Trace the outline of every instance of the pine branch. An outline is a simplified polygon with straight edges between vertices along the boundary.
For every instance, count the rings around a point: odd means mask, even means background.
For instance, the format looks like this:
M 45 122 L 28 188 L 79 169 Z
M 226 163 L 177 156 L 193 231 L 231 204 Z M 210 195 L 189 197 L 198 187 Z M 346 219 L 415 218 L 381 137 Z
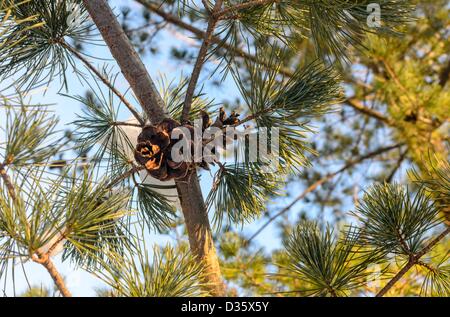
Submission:
M 33 261 L 40 264 L 44 266 L 52 278 L 54 282 L 58 289 L 64 297 L 71 297 L 71 293 L 67 288 L 63 279 L 51 260 L 49 255 L 52 250 L 48 249 L 50 250 L 46 253 L 42 253 L 37 249 L 32 257 Z M 18 198 L 13 184 L 5 168 L 7 164 L 5 162 L 0 165 L 0 175 L 7 188 L 11 198 L 14 201 Z M 29 228 L 29 224 L 27 220 L 26 225 Z
M 308 194 L 317 189 L 318 187 L 332 179 L 339 174 L 356 165 L 368 159 L 370 159 L 382 154 L 398 148 L 404 145 L 402 144 L 398 144 L 378 149 L 372 152 L 367 154 L 347 163 L 344 167 L 332 173 L 325 176 L 311 185 L 299 195 L 290 203 L 276 214 L 272 216 L 245 242 L 248 244 L 252 241 L 274 221 L 281 216 L 287 212 L 299 201 L 304 198 Z
M 445 231 L 444 231 L 434 239 L 427 245 L 418 253 L 414 255 L 410 255 L 409 259 L 406 265 L 393 277 L 379 293 L 377 293 L 376 297 L 382 297 L 402 278 L 414 265 L 419 264 L 421 258 L 427 253 L 440 241 L 446 236 L 450 233 L 450 227 L 447 227 Z
M 260 216 L 265 209 L 265 203 L 269 197 L 279 194 L 277 190 L 282 182 L 280 178 L 275 174 L 269 174 L 262 172 L 264 164 L 246 162 L 232 165 L 224 165 L 220 164 L 220 168 L 214 177 L 213 186 L 206 200 L 208 207 L 214 206 L 214 223 L 216 228 L 221 228 L 224 218 L 227 219 L 227 225 L 234 224 L 243 224 Z
M 352 214 L 361 221 L 364 227 L 362 234 L 361 239 L 365 244 L 374 248 L 385 254 L 393 254 L 409 257 L 420 252 L 426 243 L 427 232 L 437 225 L 440 221 L 439 216 L 440 208 L 425 191 L 422 185 L 415 195 L 411 195 L 407 187 L 386 183 L 384 184 L 376 184 L 366 191 L 363 197 Z
M 190 32 L 195 35 L 199 38 L 205 38 L 205 32 L 169 13 L 168 13 L 161 9 L 161 6 L 156 5 L 145 0 L 135 0 L 141 4 L 147 9 L 157 14 L 166 21 L 175 25 L 181 28 Z M 255 56 L 235 46 L 231 45 L 224 41 L 220 38 L 216 36 L 212 36 L 211 41 L 215 44 L 219 45 L 225 50 L 233 52 L 235 55 L 245 59 L 262 65 L 270 69 L 274 66 L 260 60 Z M 286 68 L 280 68 L 279 73 L 288 77 L 292 77 L 293 73 L 292 71 Z
M 189 115 L 195 90 L 197 85 L 200 74 L 203 66 L 206 60 L 207 55 L 209 46 L 212 42 L 213 33 L 217 24 L 218 20 L 214 15 L 214 13 L 219 11 L 222 6 L 222 0 L 217 0 L 214 6 L 212 13 L 208 19 L 208 23 L 203 42 L 197 56 L 197 59 L 193 69 L 188 87 L 186 93 L 186 95 L 182 113 L 182 122 L 187 122 L 189 119 Z
M 6 163 L 2 163 L 1 165 L 0 163 L 0 175 L 4 183 L 7 188 L 10 195 L 13 200 L 17 199 L 16 198 L 16 195 L 13 183 L 12 183 L 10 178 L 8 174 L 7 173 L 6 168 L 7 164 Z
M 141 116 L 134 106 L 130 104 L 123 94 L 120 93 L 108 79 L 104 76 L 83 56 L 75 49 L 67 43 L 65 41 L 61 41 L 61 45 L 69 51 L 76 57 L 90 70 L 114 93 L 129 110 L 142 126 L 146 124 L 145 123 Z
M 152 123 L 157 123 L 163 120 L 167 116 L 164 110 L 165 109 L 163 101 L 153 81 L 131 43 L 108 4 L 106 0 L 95 0 L 93 1 L 83 0 L 85 7 L 96 25 L 112 54 L 130 85 L 145 112 Z
M 354 109 L 361 113 L 373 118 L 374 118 L 390 126 L 394 126 L 394 122 L 390 118 L 386 117 L 381 113 L 375 110 L 369 108 L 363 105 L 363 103 L 359 100 L 355 98 L 347 98 L 343 103 L 350 106 Z
M 338 297 L 347 295 L 351 291 L 364 285 L 371 279 L 372 273 L 367 270 L 368 265 L 381 263 L 383 257 L 375 252 L 365 252 L 364 247 L 358 245 L 360 230 L 351 226 L 349 231 L 336 235 L 331 227 L 327 226 L 324 230 L 320 229 L 317 223 L 302 220 L 284 243 L 288 260 L 287 265 L 282 262 L 277 265 L 291 273 L 285 276 L 304 283 L 303 291 L 310 295 Z
M 66 89 L 67 87 L 66 69 L 72 62 L 70 54 L 58 44 L 62 38 L 68 38 L 79 43 L 87 43 L 91 37 L 89 33 L 90 26 L 86 23 L 86 15 L 83 9 L 78 13 L 77 21 L 70 21 L 72 12 L 69 7 L 77 4 L 64 1 L 55 2 L 51 0 L 43 0 L 39 1 L 8 1 L 11 10 L 5 16 L 5 12 L 0 12 L 0 20 L 8 21 L 7 27 L 2 29 L 2 38 L 0 60 L 0 69 L 1 77 L 5 78 L 14 74 L 17 78 L 13 85 L 17 88 L 22 88 L 26 85 L 25 90 L 29 90 L 36 85 L 48 84 L 56 75 L 60 75 Z
M 167 117 L 164 103 L 146 69 L 114 15 L 106 0 L 83 0 L 85 5 L 125 76 L 152 123 L 158 123 Z M 185 178 L 176 182 L 187 229 L 192 253 L 204 264 L 206 273 L 204 278 L 205 286 L 213 296 L 220 296 L 224 294 L 224 287 L 221 276 L 219 264 L 214 245 L 206 207 L 202 195 L 197 173 L 194 171 Z
M 63 278 L 58 271 L 55 266 L 48 253 L 42 253 L 38 251 L 36 251 L 37 256 L 33 257 L 33 261 L 40 264 L 45 267 L 52 278 L 54 282 L 58 289 L 64 297 L 70 297 L 72 296 L 70 292 L 67 288 Z
M 402 90 L 405 96 L 411 104 L 413 106 L 417 109 L 419 109 L 417 97 L 418 96 L 412 96 L 410 92 L 400 80 L 398 76 L 393 68 L 385 58 L 380 58 L 380 60 L 384 66 L 389 76 L 394 82 L 398 87 L 401 91 Z
M 192 33 L 199 38 L 205 38 L 206 34 L 205 32 L 171 14 L 164 11 L 160 6 L 147 1 L 148 0 L 135 0 L 149 10 L 157 14 L 166 21 Z M 211 36 L 211 42 L 220 46 L 224 49 L 233 52 L 233 54 L 251 62 L 256 63 L 265 67 L 269 70 L 273 69 L 273 65 L 265 61 L 234 46 L 229 44 L 216 36 Z M 391 119 L 376 111 L 368 108 L 363 105 L 355 98 L 350 98 L 343 102 L 343 104 L 351 107 L 361 113 L 374 118 L 389 125 L 393 125 L 393 121 Z M 281 67 L 277 70 L 280 74 L 289 78 L 293 76 L 294 72 L 287 68 Z M 275 2 L 275 0 L 271 0 L 268 2 Z M 248 122 L 253 118 L 249 118 Z
M 92 273 L 113 288 L 113 292 L 114 296 L 132 297 L 200 297 L 209 295 L 202 288 L 201 282 L 203 273 L 202 268 L 202 263 L 197 261 L 189 254 L 184 245 L 173 249 L 171 246 L 153 248 L 153 255 L 150 259 L 149 252 L 144 244 L 136 238 L 133 242 L 134 247 L 127 250 L 124 254 L 113 257 L 112 263 L 102 263 L 103 269 L 99 270 L 92 270 Z

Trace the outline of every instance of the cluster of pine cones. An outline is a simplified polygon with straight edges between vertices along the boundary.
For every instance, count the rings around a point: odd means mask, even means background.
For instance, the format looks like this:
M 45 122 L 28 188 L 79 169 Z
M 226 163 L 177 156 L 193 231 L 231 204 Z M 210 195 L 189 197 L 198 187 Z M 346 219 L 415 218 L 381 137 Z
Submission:
M 183 124 L 173 119 L 167 118 L 157 125 L 146 125 L 138 137 L 137 144 L 134 154 L 136 162 L 145 167 L 145 168 L 151 176 L 162 181 L 185 178 L 191 170 L 193 170 L 198 166 L 209 169 L 208 163 L 203 160 L 201 163 L 187 162 L 178 162 L 174 161 L 171 154 L 173 146 L 184 137 L 183 132 L 178 140 L 170 138 L 174 129 L 181 127 L 187 128 L 190 134 L 192 157 L 194 156 L 194 126 L 189 122 Z M 220 108 L 219 115 L 214 123 L 206 112 L 202 111 L 202 132 L 211 126 L 219 128 L 235 125 L 239 123 L 239 114 L 233 111 L 228 118 L 223 108 Z M 181 128 L 179 131 L 184 132 Z

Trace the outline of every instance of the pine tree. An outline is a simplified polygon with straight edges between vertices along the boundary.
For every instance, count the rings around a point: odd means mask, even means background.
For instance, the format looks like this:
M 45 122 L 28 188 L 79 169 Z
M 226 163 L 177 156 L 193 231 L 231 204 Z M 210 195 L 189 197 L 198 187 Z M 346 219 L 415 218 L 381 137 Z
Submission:
M 145 10 L 139 13 L 143 27 L 134 27 L 128 20 L 134 9 L 124 9 L 118 19 L 106 0 L 42 1 L 0 1 L 0 75 L 2 79 L 2 116 L 0 215 L 1 278 L 9 279 L 19 264 L 32 260 L 46 268 L 61 296 L 72 296 L 53 259 L 62 251 L 61 259 L 94 275 L 111 287 L 97 292 L 104 296 L 202 296 L 241 295 L 232 285 L 237 285 L 246 294 L 286 296 L 409 295 L 449 296 L 448 219 L 450 207 L 448 149 L 449 78 L 446 0 L 432 5 L 400 0 L 366 1 L 253 0 L 247 1 L 168 1 L 136 0 Z M 184 127 L 191 131 L 195 119 L 201 119 L 204 131 L 211 127 L 277 128 L 279 132 L 278 170 L 267 173 L 263 159 L 250 162 L 251 151 L 238 152 L 232 162 L 215 162 L 213 167 L 204 162 L 178 164 L 170 159 L 171 134 Z M 171 25 L 189 33 L 200 45 L 193 51 L 172 49 L 172 59 L 192 64 L 192 73 L 176 82 L 157 83 L 146 69 L 141 56 L 156 53 L 155 37 Z M 61 87 L 61 93 L 85 106 L 73 124 L 73 132 L 62 133 L 56 130 L 58 120 L 47 105 L 32 104 L 28 93 L 43 85 Z M 294 221 L 287 216 L 280 222 L 284 247 L 268 255 L 254 241 L 269 225 L 287 215 L 298 202 L 308 200 L 320 210 L 315 220 L 304 212 Z M 363 162 L 388 157 L 374 176 L 364 175 L 364 196 L 353 198 L 351 182 L 335 182 L 335 178 L 350 177 Z M 237 101 L 218 103 L 211 98 L 201 79 L 207 74 L 219 84 L 232 79 L 241 98 Z M 100 41 L 107 46 L 121 73 L 114 73 L 110 64 L 98 67 L 88 48 Z M 149 246 L 148 232 L 176 235 L 176 246 Z M 397 289 L 400 279 L 417 273 L 422 283 L 405 290 Z M 207 196 L 203 197 L 200 179 L 205 169 L 214 174 Z M 71 80 L 78 80 L 90 89 L 84 97 L 71 93 Z M 411 168 L 408 181 L 393 182 L 406 160 Z M 243 233 L 242 227 L 263 218 L 262 226 L 250 236 Z M 286 194 L 295 196 L 286 206 L 276 211 L 268 202 L 279 202 Z M 135 97 L 120 91 L 116 82 L 123 76 Z M 354 199 L 352 224 L 342 213 L 349 200 Z M 23 296 L 50 295 L 50 290 L 31 288 Z M 325 211 L 331 207 L 337 224 L 327 224 Z M 331 170 L 325 165 L 332 160 L 343 164 L 340 168 Z M 314 130 L 313 121 L 318 127 L 317 138 L 310 142 L 308 137 Z M 120 120 L 124 108 L 133 118 Z M 77 153 L 74 159 L 64 159 L 63 153 Z M 306 190 L 296 194 L 299 182 Z M 276 136 L 269 134 L 271 144 Z

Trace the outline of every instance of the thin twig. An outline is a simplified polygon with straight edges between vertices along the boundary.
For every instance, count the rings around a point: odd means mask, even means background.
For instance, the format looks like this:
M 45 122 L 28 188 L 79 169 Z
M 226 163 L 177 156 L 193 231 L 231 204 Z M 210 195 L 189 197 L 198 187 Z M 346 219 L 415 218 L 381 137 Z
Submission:
M 48 253 L 41 253 L 40 251 L 36 251 L 36 255 L 32 258 L 34 262 L 38 263 L 45 267 L 52 278 L 55 284 L 58 288 L 58 289 L 64 297 L 72 297 L 71 293 L 67 288 L 63 278 L 57 270 Z
M 218 20 L 214 15 L 214 13 L 219 11 L 222 5 L 223 0 L 217 0 L 214 6 L 212 13 L 209 18 L 207 28 L 197 57 L 186 92 L 182 113 L 182 122 L 187 122 L 189 119 L 189 115 L 193 100 L 194 93 L 196 88 L 201 71 L 204 64 L 206 60 L 207 55 L 209 46 L 212 42 L 213 33 L 217 24 Z
M 142 128 L 142 125 L 140 124 L 132 123 L 128 122 L 116 121 L 111 123 L 112 126 L 126 126 L 137 127 Z
M 417 108 L 418 108 L 418 104 L 417 99 L 416 97 L 414 101 L 413 98 L 408 90 L 401 82 L 394 70 L 384 58 L 381 58 L 381 61 L 384 65 L 387 72 L 397 85 L 404 93 L 404 94 L 411 104 Z
M 390 280 L 376 296 L 377 297 L 383 297 L 402 277 L 415 265 L 419 263 L 420 258 L 430 251 L 437 243 L 443 239 L 446 235 L 450 233 L 450 227 L 447 227 L 441 234 L 434 239 L 418 253 L 410 256 L 408 261 L 404 267 Z
M 401 153 L 399 158 L 397 162 L 395 167 L 393 169 L 390 174 L 386 179 L 387 184 L 388 183 L 391 183 L 395 175 L 400 168 L 402 164 L 405 159 L 408 152 L 408 150 L 406 150 Z
M 347 98 L 343 103 L 348 105 L 350 106 L 359 112 L 376 119 L 387 124 L 388 125 L 394 125 L 394 123 L 391 119 L 386 117 L 381 113 L 367 107 L 363 105 L 361 101 L 355 98 Z
M 83 56 L 75 49 L 71 46 L 65 42 L 61 42 L 61 45 L 73 54 L 77 58 L 90 70 L 113 92 L 130 111 L 142 126 L 145 125 L 145 121 L 144 121 L 139 113 L 134 106 L 130 104 L 123 94 L 120 93 L 108 79 L 104 76 Z
M 12 183 L 10 178 L 6 170 L 6 165 L 7 164 L 3 163 L 1 164 L 0 165 L 0 175 L 8 191 L 10 196 L 11 196 L 12 200 L 16 200 L 16 195 L 13 183 Z
M 116 178 L 109 183 L 106 187 L 108 189 L 110 189 L 122 181 L 128 178 L 134 174 L 144 169 L 146 167 L 140 166 L 135 166 L 129 170 Z

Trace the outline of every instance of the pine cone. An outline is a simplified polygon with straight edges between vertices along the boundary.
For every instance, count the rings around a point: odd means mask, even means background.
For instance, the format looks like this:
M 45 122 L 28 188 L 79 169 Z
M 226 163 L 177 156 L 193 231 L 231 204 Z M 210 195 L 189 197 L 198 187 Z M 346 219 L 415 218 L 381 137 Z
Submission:
M 181 178 L 185 177 L 189 169 L 188 163 L 184 162 L 174 162 L 171 158 L 171 151 L 174 144 L 177 140 L 172 140 L 170 136 L 173 130 L 181 125 L 178 121 L 171 119 L 164 119 L 161 123 L 155 126 L 151 125 L 144 127 L 141 133 L 138 137 L 138 143 L 135 150 L 135 159 L 140 165 L 144 166 L 150 175 L 162 181 Z
M 177 142 L 185 137 L 188 137 L 191 141 L 191 155 L 194 156 L 194 128 L 189 122 L 182 125 L 177 121 L 172 119 L 167 118 L 157 125 L 151 125 L 145 126 L 138 137 L 138 142 L 134 154 L 136 162 L 145 167 L 145 168 L 151 176 L 162 181 L 167 181 L 173 179 L 180 179 L 185 177 L 189 171 L 195 169 L 196 165 L 209 170 L 209 165 L 205 160 L 196 164 L 193 162 L 177 162 L 172 159 L 172 148 Z M 219 122 L 220 127 L 235 124 L 239 122 L 239 114 L 233 111 L 228 119 L 222 107 L 216 122 Z M 211 126 L 211 121 L 208 113 L 202 110 L 202 130 L 204 131 Z M 187 128 L 189 132 L 190 136 L 184 136 L 185 130 L 178 129 L 177 132 L 182 132 L 179 139 L 172 139 L 171 134 L 179 127 Z

